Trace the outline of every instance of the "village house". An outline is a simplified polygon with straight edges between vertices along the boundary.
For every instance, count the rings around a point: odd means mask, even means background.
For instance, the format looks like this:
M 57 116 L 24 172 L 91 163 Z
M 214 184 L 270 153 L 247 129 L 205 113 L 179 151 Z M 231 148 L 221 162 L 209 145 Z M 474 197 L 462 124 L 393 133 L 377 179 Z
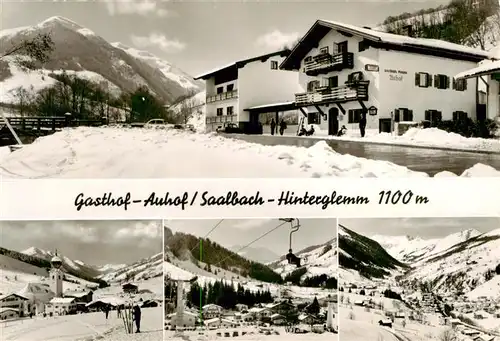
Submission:
M 75 313 L 77 308 L 77 304 L 75 298 L 58 297 L 54 297 L 46 306 L 46 313 L 54 315 L 66 315 Z
M 138 286 L 131 283 L 126 283 L 122 285 L 122 289 L 124 293 L 129 294 L 137 294 L 139 291 Z
M 470 329 L 466 329 L 461 332 L 462 334 L 474 339 L 476 337 L 480 335 L 481 333 L 478 331 Z
M 2 308 L 4 307 L 0 308 L 0 320 L 6 320 L 13 319 L 21 317 L 20 316 L 19 310 L 12 308 Z
M 32 313 L 37 315 L 45 312 L 45 307 L 55 295 L 48 284 L 42 283 L 27 283 L 17 294 L 28 299 L 28 301 L 26 304 L 25 313 L 30 314 Z
M 92 302 L 93 298 L 93 291 L 89 290 L 87 291 L 67 291 L 64 293 L 64 297 L 75 298 L 76 303 L 85 304 Z
M 298 318 L 299 322 L 305 324 L 313 324 L 315 321 L 315 317 L 309 314 L 300 314 Z
M 489 318 L 489 314 L 484 311 L 476 311 L 478 312 L 474 312 L 474 319 L 487 319 Z
M 272 324 L 277 326 L 284 325 L 286 321 L 284 317 L 285 316 L 283 316 L 279 314 L 272 314 L 270 318 Z
M 23 317 L 26 310 L 28 314 L 31 310 L 29 306 L 29 299 L 18 294 L 12 293 L 13 294 L 8 294 L 0 297 L 0 308 L 6 308 L 4 316 L 12 313 L 7 309 L 12 309 L 16 311 L 18 316 Z
M 497 50 L 499 51 L 490 53 L 490 60 L 485 60 L 478 64 L 478 66 L 469 70 L 459 73 L 455 77 L 459 79 L 473 79 L 481 85 L 487 87 L 485 92 L 486 96 L 485 102 L 486 104 L 486 111 L 483 116 L 492 119 L 497 118 L 500 114 L 500 49 Z M 491 59 L 496 59 L 495 61 Z
M 222 307 L 215 304 L 208 304 L 202 307 L 203 319 L 207 320 L 215 318 L 220 318 L 222 314 L 223 310 L 223 308 Z
M 234 321 L 232 321 L 228 319 L 216 318 L 215 318 L 203 321 L 204 325 L 208 328 L 210 329 L 221 328 L 231 328 L 239 326 L 237 325 L 239 324 Z
M 247 305 L 238 303 L 237 305 L 236 303 L 235 309 L 240 312 L 247 311 L 249 307 Z
M 195 79 L 202 79 L 206 81 L 206 132 L 213 132 L 229 124 L 233 124 L 246 133 L 262 133 L 259 123 L 259 113 L 248 111 L 249 109 L 270 103 L 283 102 L 293 102 L 294 94 L 299 90 L 298 73 L 280 70 L 279 66 L 290 51 L 285 49 L 276 52 L 237 61 L 195 77 Z M 266 112 L 277 112 L 281 110 L 278 105 L 275 109 Z
M 476 115 L 476 81 L 467 81 L 454 78 L 456 74 L 474 67 L 478 62 L 488 57 L 488 52 L 442 41 L 406 37 L 341 23 L 318 19 L 279 67 L 284 70 L 299 71 L 299 80 L 305 92 L 295 95 L 295 104 L 301 111 L 304 123 L 316 126 L 334 136 L 342 125 L 357 130 L 361 120 L 366 117 L 366 128 L 383 132 L 393 132 L 399 122 L 412 122 L 448 120 L 459 120 L 468 117 L 475 119 L 481 118 Z
M 167 316 L 169 318 L 171 327 L 172 326 L 176 326 L 186 328 L 190 328 L 195 326 L 199 318 L 199 315 L 195 313 L 188 311 L 183 311 L 182 316 L 177 316 L 177 313 L 174 313 Z
M 495 341 L 495 337 L 490 335 L 483 334 L 478 336 L 474 338 L 473 337 L 473 341 Z

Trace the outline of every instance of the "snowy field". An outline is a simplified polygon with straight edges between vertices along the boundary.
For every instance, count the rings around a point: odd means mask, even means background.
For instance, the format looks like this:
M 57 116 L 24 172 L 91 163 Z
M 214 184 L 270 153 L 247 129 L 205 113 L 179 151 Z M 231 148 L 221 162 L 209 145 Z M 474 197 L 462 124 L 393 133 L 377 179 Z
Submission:
M 372 160 L 337 153 L 322 140 L 309 148 L 289 146 L 267 146 L 224 138 L 213 134 L 199 134 L 163 129 L 133 129 L 105 127 L 101 128 L 82 127 L 75 129 L 68 129 L 46 137 L 40 138 L 33 143 L 11 153 L 0 151 L 0 175 L 6 178 L 28 178 L 32 179 L 51 178 L 191 178 L 199 177 L 216 178 L 238 177 L 251 178 L 269 177 L 289 178 L 298 177 L 428 177 L 426 173 L 413 171 L 407 168 L 386 161 Z M 479 164 L 461 174 L 466 177 L 487 176 L 500 176 L 500 172 L 488 166 Z M 454 176 L 449 172 L 442 172 L 436 176 Z M 228 155 L 232 160 L 228 164 Z
M 284 328 L 279 327 L 271 328 L 279 333 L 279 335 L 269 335 L 259 334 L 258 329 L 249 327 L 250 328 L 239 328 L 226 329 L 230 332 L 237 331 L 241 334 L 242 330 L 250 334 L 234 338 L 239 341 L 274 341 L 278 340 L 317 341 L 335 341 L 339 340 L 338 334 L 328 333 L 317 334 L 313 333 L 299 334 L 287 333 Z M 220 340 L 229 339 L 225 337 L 217 337 L 215 333 L 220 332 L 224 333 L 225 329 L 204 332 L 200 336 L 199 332 L 184 332 L 183 335 L 177 335 L 172 331 L 165 331 L 164 336 L 165 340 L 179 341 L 184 340 L 182 341 Z
M 107 321 L 103 312 L 85 314 L 51 317 L 53 318 L 36 318 L 5 322 L 0 323 L 2 337 L 2 341 L 89 341 L 97 340 L 110 341 L 162 341 L 163 309 L 161 308 L 148 308 L 142 309 L 141 334 L 126 334 L 124 329 L 123 320 L 116 315 L 116 311 L 111 312 Z

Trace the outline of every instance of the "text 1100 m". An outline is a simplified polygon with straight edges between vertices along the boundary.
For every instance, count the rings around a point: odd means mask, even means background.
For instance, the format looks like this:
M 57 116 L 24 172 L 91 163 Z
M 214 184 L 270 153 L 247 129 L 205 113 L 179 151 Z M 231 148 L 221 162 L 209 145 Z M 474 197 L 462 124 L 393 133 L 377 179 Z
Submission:
M 390 191 L 379 191 L 379 204 L 384 205 L 396 205 L 401 204 L 405 205 L 416 204 L 428 204 L 429 202 L 428 197 L 414 194 L 411 190 L 404 192 L 398 190 L 394 192 L 389 190 Z

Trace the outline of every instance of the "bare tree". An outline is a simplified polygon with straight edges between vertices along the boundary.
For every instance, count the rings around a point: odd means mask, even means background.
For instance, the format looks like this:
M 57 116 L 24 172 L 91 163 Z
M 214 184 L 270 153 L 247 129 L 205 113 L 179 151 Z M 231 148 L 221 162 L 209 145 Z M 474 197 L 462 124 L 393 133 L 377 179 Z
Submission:
M 1 60 L 8 56 L 17 56 L 16 63 L 20 66 L 32 69 L 34 68 L 34 61 L 42 63 L 49 61 L 51 53 L 53 52 L 55 45 L 50 34 L 48 33 L 39 33 L 33 38 L 25 40 L 18 44 L 13 46 L 0 56 L 0 60 Z M 19 57 L 23 55 L 29 57 L 32 61 L 26 61 Z
M 467 39 L 465 43 L 468 45 L 480 48 L 483 50 L 487 49 L 491 45 L 495 46 L 500 39 L 500 11 L 499 11 L 485 18 L 484 20 L 477 30 L 474 30 L 470 36 Z M 482 13 L 480 11 L 488 11 L 485 9 L 481 10 L 478 10 L 478 12 L 475 16 L 479 18 L 478 20 L 486 16 L 488 12 Z
M 34 88 L 32 84 L 29 89 L 29 90 L 21 86 L 15 89 L 13 94 L 20 116 L 22 117 L 27 114 L 31 113 L 34 104 L 35 98 Z
M 202 104 L 195 98 L 195 94 L 194 92 L 190 92 L 186 98 L 180 102 L 180 105 L 178 115 L 179 119 L 183 124 L 187 124 L 189 121 L 194 115 L 200 107 Z

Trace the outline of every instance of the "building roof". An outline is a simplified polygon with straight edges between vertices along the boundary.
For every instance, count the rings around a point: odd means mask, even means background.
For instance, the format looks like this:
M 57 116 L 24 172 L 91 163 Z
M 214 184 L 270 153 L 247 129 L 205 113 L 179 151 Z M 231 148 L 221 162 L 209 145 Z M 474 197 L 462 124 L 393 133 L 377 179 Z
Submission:
M 8 294 L 0 296 L 0 301 L 2 301 L 7 298 L 11 296 L 15 296 L 23 300 L 28 300 L 28 298 L 16 293 L 12 293 Z
M 132 283 L 126 283 L 122 285 L 122 288 L 127 287 L 133 287 L 138 288 L 138 286 Z
M 477 67 L 460 73 L 455 76 L 455 78 L 465 78 L 463 79 L 478 77 L 486 75 L 490 75 L 494 73 L 500 73 L 500 61 L 496 61 L 486 60 L 482 62 Z
M 287 49 L 278 51 L 258 56 L 245 59 L 239 60 L 211 70 L 204 73 L 193 78 L 196 80 L 201 79 L 206 80 L 212 76 L 216 73 L 227 69 L 228 70 L 232 68 L 236 69 L 244 67 L 247 64 L 256 61 L 260 60 L 264 60 L 274 56 L 278 56 L 278 55 L 283 57 L 287 56 L 291 51 Z
M 440 40 L 433 39 L 415 38 L 383 32 L 375 30 L 327 20 L 317 20 L 305 35 L 300 40 L 280 66 L 281 69 L 290 70 L 296 70 L 300 68 L 300 62 L 318 42 L 328 34 L 332 29 L 341 31 L 347 35 L 354 35 L 359 36 L 379 46 L 416 53 L 425 54 L 431 54 L 444 57 L 478 62 L 483 59 L 490 57 L 488 52 Z
M 64 296 L 71 297 L 83 297 L 93 292 L 90 290 L 87 291 L 66 291 L 64 294 Z
M 293 100 L 292 102 L 272 103 L 263 105 L 255 106 L 248 108 L 244 109 L 244 111 L 259 113 L 278 112 L 294 110 L 298 109 L 295 102 Z
M 61 297 L 55 297 L 51 299 L 49 303 L 54 304 L 62 304 L 71 303 L 75 301 L 75 298 Z

